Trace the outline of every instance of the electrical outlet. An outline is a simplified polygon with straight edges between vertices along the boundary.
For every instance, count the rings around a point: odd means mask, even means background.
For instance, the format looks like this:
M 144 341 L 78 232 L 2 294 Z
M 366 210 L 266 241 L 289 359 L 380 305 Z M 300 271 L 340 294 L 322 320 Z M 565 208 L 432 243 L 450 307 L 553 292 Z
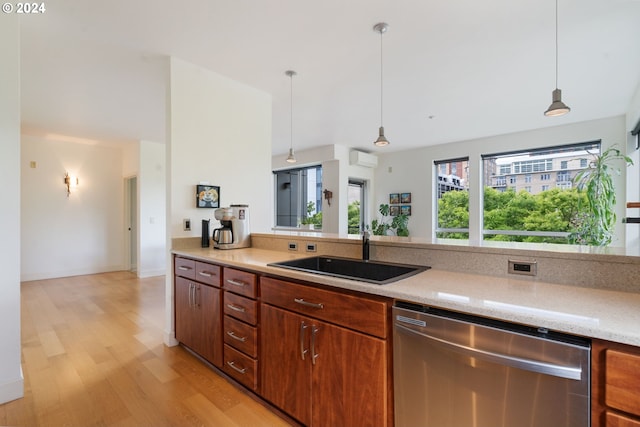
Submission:
M 309 252 L 316 252 L 316 244 L 314 243 L 307 243 L 306 246 L 306 251 Z
M 296 251 L 298 250 L 297 243 L 295 242 L 289 242 L 288 245 L 288 249 L 291 251 Z
M 190 219 L 183 219 L 183 230 L 186 231 L 190 231 L 191 229 L 191 223 Z
M 520 261 L 508 260 L 508 273 L 511 274 L 527 275 L 532 276 L 537 276 L 537 261 Z

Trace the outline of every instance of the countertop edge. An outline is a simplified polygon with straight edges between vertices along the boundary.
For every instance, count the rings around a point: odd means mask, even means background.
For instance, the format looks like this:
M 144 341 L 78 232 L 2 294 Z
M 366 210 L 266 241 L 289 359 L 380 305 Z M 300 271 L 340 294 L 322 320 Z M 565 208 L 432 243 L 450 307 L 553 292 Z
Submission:
M 173 254 L 224 266 L 250 270 L 286 279 L 318 283 L 326 286 L 344 289 L 432 306 L 505 321 L 540 327 L 585 337 L 602 339 L 630 345 L 640 346 L 640 294 L 601 289 L 586 289 L 581 287 L 455 272 L 431 269 L 417 275 L 386 285 L 379 285 L 348 279 L 343 279 L 268 266 L 268 263 L 306 257 L 311 254 L 296 254 L 253 248 L 222 251 L 210 248 L 172 249 Z

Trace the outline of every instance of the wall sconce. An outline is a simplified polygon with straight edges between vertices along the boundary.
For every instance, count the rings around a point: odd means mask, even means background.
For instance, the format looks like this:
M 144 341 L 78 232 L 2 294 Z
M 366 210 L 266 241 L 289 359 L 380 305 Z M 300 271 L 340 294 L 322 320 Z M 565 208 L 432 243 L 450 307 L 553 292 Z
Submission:
M 79 180 L 78 177 L 73 177 L 68 174 L 68 172 L 65 173 L 64 181 L 63 181 L 67 188 L 67 197 L 70 197 L 71 187 L 75 187 L 79 184 Z
M 331 206 L 332 192 L 326 189 L 324 190 L 323 191 L 324 197 L 327 201 L 329 206 Z

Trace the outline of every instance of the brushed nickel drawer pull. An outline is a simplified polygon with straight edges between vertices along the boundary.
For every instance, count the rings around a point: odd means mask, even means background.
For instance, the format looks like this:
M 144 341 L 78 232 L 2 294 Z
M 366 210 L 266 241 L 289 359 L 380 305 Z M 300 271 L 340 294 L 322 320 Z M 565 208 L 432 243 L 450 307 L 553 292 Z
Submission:
M 227 331 L 227 335 L 234 339 L 242 342 L 246 342 L 247 338 L 246 337 L 242 337 L 238 336 L 232 331 Z
M 242 287 L 247 285 L 247 283 L 240 281 L 239 281 L 232 279 L 227 279 L 227 283 L 232 284 L 230 285 L 240 286 Z
M 323 307 L 325 306 L 321 303 L 316 303 L 308 302 L 301 298 L 294 298 L 294 301 L 299 304 L 309 307 L 321 309 L 325 308 Z
M 211 277 L 215 275 L 216 274 L 205 271 L 200 271 L 198 274 L 202 276 L 209 277 Z
M 239 307 L 232 304 L 226 304 L 227 307 L 235 311 L 242 312 L 244 313 L 246 311 L 244 307 Z
M 183 266 L 178 266 L 178 269 L 184 271 L 188 271 L 193 269 L 191 267 Z
M 246 368 L 239 368 L 235 366 L 235 362 L 233 361 L 227 361 L 227 365 L 236 371 L 242 374 L 245 374 L 246 372 Z
M 304 343 L 305 329 L 307 329 L 307 326 L 306 326 L 304 321 L 302 321 L 300 327 L 299 335 L 301 359 L 305 361 L 305 355 L 308 351 L 308 350 L 304 348 Z
M 316 338 L 319 331 L 319 328 L 314 325 L 313 327 L 312 325 L 311 340 L 311 356 L 312 364 L 315 365 L 316 363 L 316 359 L 319 355 L 316 351 Z

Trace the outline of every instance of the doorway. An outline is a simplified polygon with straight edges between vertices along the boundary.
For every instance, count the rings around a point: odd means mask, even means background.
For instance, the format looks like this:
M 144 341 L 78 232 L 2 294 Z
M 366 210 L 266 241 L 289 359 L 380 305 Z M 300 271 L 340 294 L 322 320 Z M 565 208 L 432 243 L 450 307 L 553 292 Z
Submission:
M 137 272 L 138 254 L 138 230 L 137 219 L 138 215 L 137 188 L 137 176 L 125 178 L 125 248 L 126 262 L 125 260 L 126 269 L 133 272 Z
M 361 234 L 365 228 L 365 217 L 364 213 L 365 199 L 365 180 L 349 179 L 348 188 L 348 234 Z

